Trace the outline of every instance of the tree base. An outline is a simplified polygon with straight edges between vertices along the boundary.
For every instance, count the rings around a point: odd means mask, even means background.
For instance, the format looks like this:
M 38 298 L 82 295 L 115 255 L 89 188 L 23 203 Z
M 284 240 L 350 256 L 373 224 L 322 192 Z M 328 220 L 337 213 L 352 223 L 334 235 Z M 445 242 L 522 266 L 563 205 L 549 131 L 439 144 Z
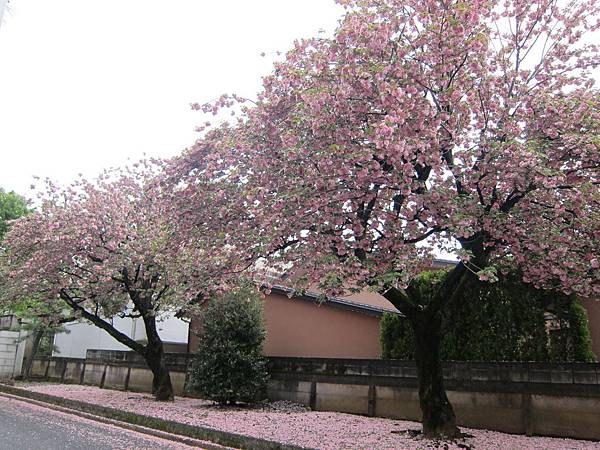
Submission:
M 455 426 L 449 426 L 439 429 L 422 431 L 421 438 L 431 440 L 440 440 L 442 441 L 453 440 L 465 437 L 461 432 L 459 428 Z
M 153 387 L 152 392 L 156 401 L 174 401 L 174 394 L 171 382 L 170 377 L 167 372 L 159 375 L 155 375 L 153 383 Z
M 163 394 L 159 395 L 155 394 L 155 400 L 158 401 L 174 401 L 174 397 L 173 394 Z

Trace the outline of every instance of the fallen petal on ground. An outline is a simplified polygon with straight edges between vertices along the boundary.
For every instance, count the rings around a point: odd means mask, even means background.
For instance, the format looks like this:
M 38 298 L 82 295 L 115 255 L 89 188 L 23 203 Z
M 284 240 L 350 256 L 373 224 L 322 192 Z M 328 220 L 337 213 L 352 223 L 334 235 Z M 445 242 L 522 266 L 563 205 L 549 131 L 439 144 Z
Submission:
M 214 408 L 212 402 L 200 399 L 176 397 L 174 402 L 156 402 L 150 394 L 109 390 L 91 386 L 31 383 L 18 386 L 36 392 L 71 399 L 196 426 L 200 426 L 306 447 L 324 449 L 403 449 L 407 450 L 430 449 L 458 450 L 473 449 L 525 450 L 530 449 L 559 450 L 600 449 L 600 443 L 581 440 L 515 435 L 492 431 L 463 428 L 463 432 L 473 436 L 453 443 L 444 443 L 419 440 L 410 430 L 420 430 L 420 424 L 416 422 L 359 416 L 345 413 L 304 411 L 291 408 L 280 410 L 268 408 Z

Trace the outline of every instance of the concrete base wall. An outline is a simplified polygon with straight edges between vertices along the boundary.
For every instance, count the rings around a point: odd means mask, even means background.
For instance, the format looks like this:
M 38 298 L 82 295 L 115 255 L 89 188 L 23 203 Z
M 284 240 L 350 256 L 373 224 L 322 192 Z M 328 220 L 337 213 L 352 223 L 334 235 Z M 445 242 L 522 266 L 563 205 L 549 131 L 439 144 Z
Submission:
M 585 398 L 577 397 L 533 395 L 531 399 L 532 421 L 532 428 L 536 434 L 547 435 L 583 437 L 589 439 L 600 440 L 600 398 Z
M 47 378 L 67 383 L 92 385 L 110 389 L 127 390 L 142 392 L 151 392 L 153 376 L 149 369 L 138 364 L 125 362 L 117 363 L 108 363 L 100 361 L 92 361 L 76 358 L 69 358 L 54 357 L 50 358 L 39 358 L 35 360 L 32 369 L 32 377 Z M 186 374 L 184 369 L 179 367 L 169 369 L 175 395 L 183 395 L 185 390 Z
M 7 330 L 2 330 L 0 333 L 0 379 L 9 379 L 21 374 L 23 355 L 25 344 L 22 340 L 22 335 L 19 331 Z
M 444 364 L 444 376 L 448 397 L 454 408 L 459 426 L 531 435 L 541 435 L 600 440 L 600 363 L 479 363 L 449 362 Z M 268 393 L 271 399 L 293 400 L 321 411 L 335 411 L 398 419 L 421 421 L 416 367 L 413 361 L 373 360 L 321 358 L 269 358 L 271 377 Z
M 316 394 L 315 409 L 325 411 L 335 411 L 359 414 L 368 414 L 368 398 L 369 386 L 348 384 L 346 385 L 331 383 L 317 383 L 316 388 Z
M 461 426 L 532 435 L 541 435 L 600 440 L 600 364 L 562 365 L 525 364 L 517 365 L 505 363 L 481 364 L 452 363 L 445 367 L 447 394 L 456 411 L 457 422 Z M 421 417 L 416 376 L 412 363 L 396 361 L 270 358 L 271 377 L 268 388 L 268 397 L 273 400 L 288 400 L 303 404 L 317 411 L 334 411 L 390 418 L 419 421 Z M 37 359 L 34 364 L 33 374 L 41 377 L 45 376 L 66 382 L 90 384 L 106 388 L 150 392 L 152 387 L 152 372 L 130 355 L 113 355 L 105 361 L 67 358 Z M 187 357 L 171 357 L 170 373 L 176 395 L 185 394 Z
M 267 392 L 268 398 L 290 401 L 308 406 L 310 406 L 311 400 L 311 382 L 295 380 L 271 380 L 269 383 Z
M 100 386 L 103 380 L 103 376 L 105 367 L 105 365 L 101 364 L 86 363 L 86 365 L 83 380 L 83 384 L 93 385 Z
M 523 407 L 523 398 L 522 394 L 480 392 L 448 391 L 448 396 L 450 401 L 454 407 L 459 425 L 477 428 L 491 429 L 511 433 L 526 433 L 527 431 Z
M 419 405 L 418 391 L 413 388 L 409 388 L 382 386 L 375 386 L 376 393 L 375 412 L 375 416 L 411 420 L 419 420 L 421 416 Z
M 146 368 L 132 368 L 130 376 L 128 389 L 135 391 L 147 392 L 151 392 L 152 388 L 152 382 L 153 378 L 152 374 L 150 370 Z
M 129 367 L 117 366 L 106 366 L 106 370 L 104 376 L 104 380 L 103 387 L 106 388 L 120 390 L 125 390 L 127 381 L 130 376 L 131 375 L 127 373 L 131 370 Z
M 447 394 L 455 410 L 458 424 L 465 427 L 486 429 L 510 433 L 567 437 L 596 440 L 600 440 L 600 397 L 592 398 L 565 396 L 455 391 L 449 390 Z M 326 383 L 314 383 L 313 392 L 315 397 L 311 403 L 311 382 L 272 379 L 269 384 L 268 397 L 273 400 L 289 400 L 309 406 L 314 410 L 343 412 L 406 420 L 420 421 L 421 417 L 417 388 Z

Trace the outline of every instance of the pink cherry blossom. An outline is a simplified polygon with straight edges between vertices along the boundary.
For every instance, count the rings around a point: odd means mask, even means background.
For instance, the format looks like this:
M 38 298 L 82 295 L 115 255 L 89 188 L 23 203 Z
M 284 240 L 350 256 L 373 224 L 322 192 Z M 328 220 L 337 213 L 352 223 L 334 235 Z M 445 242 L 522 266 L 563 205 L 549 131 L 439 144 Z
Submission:
M 299 39 L 264 82 L 255 104 L 226 95 L 202 109 L 211 113 L 234 106 L 242 112 L 235 121 L 210 129 L 173 167 L 190 191 L 181 203 L 194 195 L 195 182 L 206 179 L 242 190 L 242 196 L 231 196 L 230 211 L 242 212 L 238 226 L 231 226 L 231 241 L 247 242 L 249 232 L 272 265 L 287 268 L 289 282 L 304 287 L 316 282 L 325 294 L 340 295 L 351 287 L 376 289 L 405 314 L 422 337 L 440 334 L 435 322 L 444 304 L 478 273 L 491 280 L 489 272 L 516 266 L 533 285 L 591 296 L 600 289 L 600 270 L 584 255 L 599 254 L 600 222 L 600 96 L 591 73 L 600 63 L 597 45 L 581 38 L 593 35 L 599 28 L 600 3 L 592 0 L 576 0 L 564 5 L 548 0 L 489 2 L 444 2 L 436 0 L 343 0 L 346 12 L 333 38 Z M 453 269 L 442 287 L 424 307 L 410 281 L 430 266 L 439 250 L 469 255 Z M 449 405 L 443 393 L 440 366 L 435 361 L 436 344 L 416 353 L 423 356 L 420 373 L 437 366 L 437 373 L 425 378 L 437 380 L 439 399 L 431 404 Z M 435 391 L 424 386 L 422 392 Z
M 32 298 L 45 302 L 60 316 L 66 311 L 76 319 L 84 319 L 105 330 L 115 339 L 143 356 L 154 374 L 156 382 L 164 380 L 164 393 L 157 389 L 157 399 L 172 399 L 172 387 L 164 361 L 164 352 L 156 322 L 166 313 L 188 314 L 206 298 L 223 287 L 236 271 L 238 261 L 236 252 L 223 250 L 228 241 L 219 213 L 223 205 L 214 200 L 208 188 L 201 198 L 191 198 L 196 209 L 204 202 L 204 222 L 196 222 L 193 232 L 181 233 L 185 223 L 173 220 L 180 211 L 173 211 L 172 191 L 165 190 L 157 177 L 163 166 L 161 161 L 141 161 L 129 169 L 107 171 L 93 181 L 81 179 L 67 188 L 60 188 L 48 181 L 37 211 L 15 222 L 5 239 L 2 270 L 1 299 L 9 304 Z M 113 326 L 113 317 L 141 318 L 146 332 L 146 344 L 136 341 Z

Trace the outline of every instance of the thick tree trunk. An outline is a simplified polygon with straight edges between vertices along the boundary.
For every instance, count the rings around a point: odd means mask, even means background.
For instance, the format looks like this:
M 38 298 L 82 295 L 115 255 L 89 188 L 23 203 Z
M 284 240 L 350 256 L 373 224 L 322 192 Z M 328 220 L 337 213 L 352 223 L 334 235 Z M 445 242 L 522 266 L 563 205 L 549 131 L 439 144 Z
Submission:
M 420 406 L 422 413 L 422 429 L 424 438 L 451 439 L 461 436 L 460 431 L 456 425 L 456 417 L 445 391 L 440 349 L 442 338 L 442 319 L 444 309 L 464 287 L 468 273 L 463 265 L 459 263 L 446 278 L 444 284 L 432 295 L 423 296 L 421 291 L 410 286 L 404 291 L 393 288 L 383 292 L 384 297 L 390 301 L 410 322 L 414 332 L 415 342 L 415 357 L 418 373 Z
M 148 341 L 146 348 L 145 357 L 147 363 L 153 374 L 153 388 L 152 392 L 158 401 L 174 401 L 174 394 L 169 371 L 166 365 L 163 343 L 158 333 L 156 326 L 156 320 L 154 315 L 148 314 L 146 309 L 142 307 L 142 317 L 146 330 L 146 334 Z
M 158 401 L 174 401 L 174 394 L 169 371 L 165 363 L 164 354 L 161 343 L 160 348 L 155 351 L 149 350 L 145 358 L 148 365 L 153 374 L 153 379 L 152 392 Z
M 444 385 L 442 364 L 440 352 L 441 336 L 441 314 L 437 312 L 432 314 L 423 313 L 411 319 L 411 324 L 414 331 L 416 348 L 415 354 L 419 383 L 419 396 L 422 415 L 422 426 L 423 436 L 427 438 L 452 439 L 460 436 L 460 431 L 456 425 L 456 420 L 454 410 L 447 397 Z

